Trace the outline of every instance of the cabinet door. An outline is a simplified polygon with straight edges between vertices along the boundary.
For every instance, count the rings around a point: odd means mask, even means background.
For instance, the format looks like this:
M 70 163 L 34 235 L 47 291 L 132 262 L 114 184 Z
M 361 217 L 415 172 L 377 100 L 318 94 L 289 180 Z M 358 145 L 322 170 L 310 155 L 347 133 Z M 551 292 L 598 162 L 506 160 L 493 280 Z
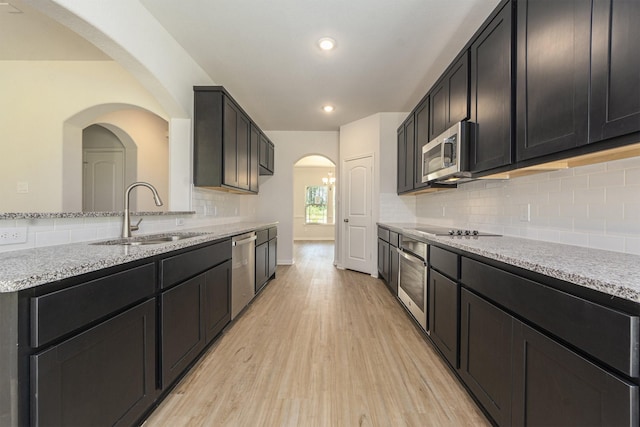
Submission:
M 269 247 L 268 242 L 264 242 L 264 243 L 257 245 L 255 249 L 256 254 L 255 259 L 256 278 L 255 280 L 256 292 L 262 288 L 265 285 L 269 278 Z
M 238 136 L 237 134 L 240 112 L 232 101 L 224 96 L 224 110 L 223 133 L 223 156 L 224 160 L 223 167 L 223 184 L 234 187 L 239 188 L 238 173 Z
M 465 52 L 452 66 L 433 88 L 430 93 L 430 113 L 429 130 L 430 140 L 436 137 L 457 122 L 467 119 L 469 115 L 469 87 L 468 52 Z
M 268 170 L 272 173 L 272 175 L 275 170 L 275 149 L 274 144 L 269 141 L 268 146 L 268 155 L 267 159 L 268 163 Z
M 463 120 L 469 119 L 469 71 L 468 52 L 465 52 L 457 61 L 454 66 L 447 74 L 446 80 L 448 96 L 447 101 L 447 118 L 446 129 Z
M 449 279 L 432 269 L 429 270 L 429 325 L 430 335 L 432 340 L 448 361 L 454 368 L 458 368 L 458 315 L 459 285 L 455 282 Z
M 590 142 L 596 141 L 640 131 L 640 56 L 638 52 L 638 40 L 640 40 L 640 3 L 636 0 L 595 0 L 593 12 L 591 86 L 592 93 Z
M 462 288 L 461 293 L 461 316 L 460 363 L 459 374 L 467 386 L 498 425 L 507 426 L 511 421 L 511 383 L 512 337 L 513 330 L 512 317 L 483 299 Z
M 512 99 L 512 50 L 511 21 L 512 11 L 511 4 L 507 4 L 485 29 L 471 47 L 471 106 L 470 110 L 471 134 L 469 151 L 470 155 L 470 171 L 477 172 L 511 164 L 513 108 Z
M 517 160 L 524 160 L 562 151 L 587 143 L 589 81 L 590 67 L 591 2 L 583 0 L 543 1 L 524 0 L 518 2 L 517 91 Z
M 402 125 L 403 130 L 398 133 L 398 193 L 401 193 L 413 190 L 414 176 L 414 157 L 415 137 L 414 133 L 415 129 L 414 124 L 414 117 L 412 114 Z
M 386 281 L 388 281 L 389 263 L 389 244 L 381 239 L 378 239 L 378 270 L 380 277 Z
M 204 290 L 204 317 L 206 342 L 209 343 L 231 321 L 231 271 L 232 265 L 230 260 L 209 270 L 205 273 Z
M 422 183 L 422 147 L 429 142 L 429 97 L 418 106 L 414 113 L 415 121 L 415 136 L 414 159 L 414 189 L 416 189 L 428 186 L 428 183 Z
M 87 426 L 92 425 L 134 425 L 155 400 L 156 344 L 156 324 L 155 301 L 147 301 L 74 337 L 31 357 L 31 425 Z
M 250 146 L 250 120 L 245 115 L 240 112 L 238 115 L 237 126 L 237 164 L 238 188 L 246 190 L 250 190 L 250 163 L 251 159 Z
M 448 95 L 447 90 L 447 86 L 444 80 L 441 80 L 434 86 L 429 94 L 430 102 L 429 139 L 430 141 L 447 129 L 447 101 Z
M 269 278 L 275 275 L 277 266 L 277 238 L 272 238 L 274 239 L 269 240 L 268 244 L 269 250 L 268 249 L 269 255 L 269 265 L 268 272 Z
M 390 265 L 389 270 L 388 285 L 393 294 L 397 296 L 398 292 L 398 285 L 399 263 L 399 255 L 397 251 L 397 247 L 390 245 L 389 252 Z
M 252 124 L 251 126 L 250 143 L 249 151 L 250 155 L 249 160 L 249 189 L 251 192 L 258 193 L 259 189 L 259 184 L 258 180 L 259 174 L 259 154 L 260 136 L 260 132 L 258 128 Z
M 638 403 L 639 399 L 638 386 L 627 382 L 593 364 L 565 347 L 520 322 L 515 322 L 514 351 L 513 425 L 541 425 L 574 426 L 596 425 L 619 426 L 637 426 L 639 422 L 638 415 Z
M 205 345 L 205 334 L 203 318 L 203 312 L 204 308 L 202 290 L 205 280 L 205 274 L 203 273 L 164 292 L 160 297 L 161 339 L 161 374 L 162 388 L 166 389 L 190 364 L 198 355 Z

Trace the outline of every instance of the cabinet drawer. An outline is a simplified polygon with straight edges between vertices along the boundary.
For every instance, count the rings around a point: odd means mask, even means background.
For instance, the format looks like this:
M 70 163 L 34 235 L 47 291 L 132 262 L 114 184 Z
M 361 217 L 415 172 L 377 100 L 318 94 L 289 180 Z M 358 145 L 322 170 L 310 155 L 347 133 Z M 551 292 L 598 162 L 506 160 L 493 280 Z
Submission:
M 257 246 L 269 240 L 269 230 L 267 229 L 263 229 L 265 230 L 260 230 L 256 232 L 257 239 L 255 245 Z
M 442 273 L 454 279 L 458 279 L 458 255 L 440 248 L 434 246 L 430 246 L 430 254 L 429 263 L 431 267 L 436 269 Z
M 389 242 L 390 231 L 389 230 L 384 228 L 378 227 L 378 237 L 386 242 Z
M 395 232 L 391 231 L 389 233 L 389 242 L 392 246 L 397 247 L 399 246 L 399 234 Z
M 639 374 L 639 345 L 638 332 L 640 324 L 638 316 L 634 316 L 611 309 L 567 293 L 467 258 L 462 257 L 462 283 L 500 305 L 616 369 L 631 377 L 637 378 Z
M 166 288 L 183 281 L 219 264 L 231 258 L 231 240 L 225 240 L 213 244 L 209 246 L 163 259 L 160 263 L 161 265 L 161 288 Z
M 269 240 L 273 239 L 273 238 L 277 237 L 277 227 L 270 227 L 268 231 L 268 236 Z
M 44 295 L 31 298 L 31 347 L 39 347 L 55 339 L 104 317 L 135 302 L 153 294 L 155 290 L 155 267 L 152 262 L 138 267 Z

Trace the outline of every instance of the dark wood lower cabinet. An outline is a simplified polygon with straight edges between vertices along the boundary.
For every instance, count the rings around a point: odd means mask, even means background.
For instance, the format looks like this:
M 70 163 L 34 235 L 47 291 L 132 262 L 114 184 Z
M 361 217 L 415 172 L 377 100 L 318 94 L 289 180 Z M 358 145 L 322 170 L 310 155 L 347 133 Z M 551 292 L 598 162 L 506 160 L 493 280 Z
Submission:
M 277 227 L 272 227 L 267 230 L 259 230 L 255 251 L 255 287 L 256 293 L 260 291 L 275 274 L 277 265 Z
M 434 343 L 453 367 L 457 369 L 458 363 L 458 319 L 459 285 L 453 281 L 434 270 L 430 268 L 429 275 L 429 323 L 430 337 Z
M 511 421 L 511 379 L 513 320 L 511 316 L 490 303 L 467 290 L 461 289 L 461 318 L 460 363 L 459 374 L 467 386 L 498 425 L 509 425 Z
M 156 318 L 155 301 L 151 300 L 134 307 L 80 334 L 31 357 L 31 425 L 72 426 L 109 425 L 134 425 L 155 400 L 156 334 Z
M 164 292 L 160 297 L 161 338 L 161 383 L 163 389 L 170 385 L 198 355 L 203 349 L 205 345 L 205 331 L 203 319 L 204 314 L 203 287 L 205 283 L 205 274 L 201 274 Z
M 400 261 L 396 246 L 390 245 L 389 250 L 389 276 L 387 284 L 391 291 L 393 295 L 397 296 L 398 292 L 398 283 L 399 265 Z
M 639 426 L 638 403 L 639 399 L 638 386 L 622 379 L 603 369 L 546 336 L 519 322 L 515 323 L 513 363 L 514 372 L 513 395 L 513 425 L 582 426 L 592 425 L 609 426 Z
M 388 281 L 389 277 L 389 243 L 381 239 L 378 239 L 378 272 L 380 277 L 386 281 Z
M 549 337 L 526 325 L 484 299 L 467 290 L 461 289 L 461 335 L 459 376 L 498 425 L 539 426 L 637 426 L 639 421 L 638 407 L 639 395 L 638 386 L 602 368 Z
M 269 260 L 268 267 L 269 279 L 275 275 L 277 266 L 277 238 L 273 238 L 268 242 L 269 252 Z
M 207 343 L 211 342 L 224 328 L 231 321 L 231 295 L 230 288 L 231 280 L 232 262 L 229 260 L 211 269 L 205 273 L 204 290 L 205 337 Z

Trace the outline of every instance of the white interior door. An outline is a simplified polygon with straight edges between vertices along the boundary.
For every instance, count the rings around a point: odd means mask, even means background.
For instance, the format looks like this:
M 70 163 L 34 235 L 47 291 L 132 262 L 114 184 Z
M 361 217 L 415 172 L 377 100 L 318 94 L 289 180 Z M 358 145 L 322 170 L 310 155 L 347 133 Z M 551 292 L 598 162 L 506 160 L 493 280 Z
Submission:
M 343 264 L 345 268 L 370 274 L 372 270 L 371 242 L 372 230 L 372 198 L 373 160 L 372 155 L 349 160 L 343 161 L 343 180 L 344 184 L 343 201 L 343 243 L 344 253 Z
M 124 190 L 124 150 L 100 149 L 87 149 L 83 151 L 83 211 L 87 212 L 96 211 L 122 211 L 124 208 L 123 204 Z

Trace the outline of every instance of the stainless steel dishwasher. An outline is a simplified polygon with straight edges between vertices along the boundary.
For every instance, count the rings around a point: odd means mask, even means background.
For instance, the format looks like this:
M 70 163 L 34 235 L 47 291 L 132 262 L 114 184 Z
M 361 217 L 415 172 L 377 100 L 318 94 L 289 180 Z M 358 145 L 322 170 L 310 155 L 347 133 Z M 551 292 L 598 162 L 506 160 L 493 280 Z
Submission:
M 232 279 L 231 302 L 231 318 L 234 319 L 251 300 L 255 295 L 255 248 L 256 232 L 245 233 L 232 238 Z

